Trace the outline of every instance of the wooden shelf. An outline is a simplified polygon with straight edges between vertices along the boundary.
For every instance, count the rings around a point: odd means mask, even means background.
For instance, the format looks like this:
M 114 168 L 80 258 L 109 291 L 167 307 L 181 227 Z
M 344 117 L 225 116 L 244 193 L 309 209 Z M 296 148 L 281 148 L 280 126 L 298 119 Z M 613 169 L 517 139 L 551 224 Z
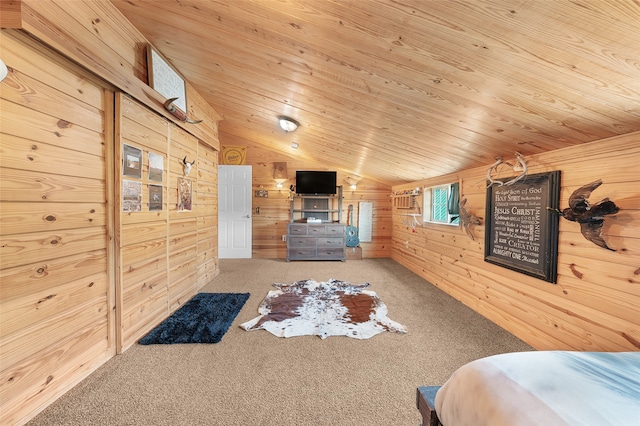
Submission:
M 398 195 L 392 195 L 393 207 L 400 209 L 410 209 L 414 207 L 414 203 L 415 197 L 420 194 L 400 194 Z
M 414 214 L 406 213 L 402 215 L 412 219 L 410 220 L 403 220 L 403 223 L 407 226 L 421 226 L 421 223 L 417 220 L 423 216 L 420 214 Z
M 313 213 L 326 213 L 327 218 L 323 220 L 323 222 L 336 223 L 342 222 L 342 186 L 338 186 L 336 195 L 295 195 L 291 198 L 290 205 L 290 223 L 296 222 L 297 217 L 296 213 L 301 214 L 299 219 L 303 219 Z M 324 204 L 324 206 L 305 207 L 305 200 L 316 200 L 321 202 L 317 204 Z M 296 208 L 296 204 L 300 204 L 300 208 Z

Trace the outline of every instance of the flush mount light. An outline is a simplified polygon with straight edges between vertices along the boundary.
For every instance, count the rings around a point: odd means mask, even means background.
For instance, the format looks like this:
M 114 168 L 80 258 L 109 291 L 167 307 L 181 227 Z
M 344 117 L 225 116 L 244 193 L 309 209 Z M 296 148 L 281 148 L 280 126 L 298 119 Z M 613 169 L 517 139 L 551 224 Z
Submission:
M 286 132 L 292 132 L 296 130 L 299 125 L 299 123 L 292 119 L 288 117 L 281 116 L 280 118 L 279 116 L 279 124 L 282 129 Z

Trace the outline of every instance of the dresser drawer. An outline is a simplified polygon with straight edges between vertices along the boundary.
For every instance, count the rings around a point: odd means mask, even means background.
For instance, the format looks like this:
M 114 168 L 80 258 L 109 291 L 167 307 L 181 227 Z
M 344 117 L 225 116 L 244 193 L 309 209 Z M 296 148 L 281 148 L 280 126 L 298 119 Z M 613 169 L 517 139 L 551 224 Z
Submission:
M 326 226 L 324 225 L 306 225 L 308 226 L 307 235 L 321 236 L 326 234 Z
M 316 237 L 300 236 L 290 236 L 289 240 L 288 249 L 298 248 L 316 248 Z
M 317 244 L 318 248 L 323 247 L 323 248 L 328 247 L 342 247 L 345 245 L 344 240 L 344 238 L 340 237 L 330 237 L 320 236 L 318 237 L 317 238 Z
M 342 237 L 345 235 L 346 229 L 344 225 L 337 224 L 333 225 L 329 224 L 330 225 L 326 225 L 326 231 L 325 235 L 330 236 Z
M 345 254 L 344 247 L 318 247 L 317 252 L 317 259 L 345 260 Z
M 289 224 L 288 227 L 288 234 L 291 235 L 307 235 L 307 231 L 308 227 L 306 224 Z
M 287 254 L 287 260 L 309 260 L 317 258 L 317 251 L 315 247 L 308 248 L 304 248 L 300 247 L 301 248 L 289 248 Z

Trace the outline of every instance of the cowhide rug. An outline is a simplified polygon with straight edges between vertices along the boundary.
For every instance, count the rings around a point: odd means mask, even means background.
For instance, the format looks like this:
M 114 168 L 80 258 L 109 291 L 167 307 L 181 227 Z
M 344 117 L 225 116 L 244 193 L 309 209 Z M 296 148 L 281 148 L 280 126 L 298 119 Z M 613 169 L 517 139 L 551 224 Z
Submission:
M 392 320 L 387 317 L 388 309 L 375 292 L 364 289 L 370 284 L 355 285 L 339 280 L 331 279 L 327 282 L 318 282 L 309 279 L 287 284 L 275 283 L 276 290 L 270 291 L 257 310 L 261 315 L 240 325 L 246 330 L 266 330 L 278 337 L 289 337 L 305 335 L 317 335 L 324 339 L 328 337 L 341 335 L 359 339 L 367 339 L 384 331 L 407 333 L 406 327 Z

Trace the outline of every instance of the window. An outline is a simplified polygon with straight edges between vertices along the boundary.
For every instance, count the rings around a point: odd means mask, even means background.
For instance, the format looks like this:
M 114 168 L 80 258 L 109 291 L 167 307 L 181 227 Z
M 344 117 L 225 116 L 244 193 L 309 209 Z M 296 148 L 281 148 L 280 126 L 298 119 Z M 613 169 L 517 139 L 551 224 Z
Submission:
M 459 221 L 459 183 L 454 183 L 430 187 L 424 189 L 424 204 L 423 222 L 438 223 L 452 225 L 458 225 Z

